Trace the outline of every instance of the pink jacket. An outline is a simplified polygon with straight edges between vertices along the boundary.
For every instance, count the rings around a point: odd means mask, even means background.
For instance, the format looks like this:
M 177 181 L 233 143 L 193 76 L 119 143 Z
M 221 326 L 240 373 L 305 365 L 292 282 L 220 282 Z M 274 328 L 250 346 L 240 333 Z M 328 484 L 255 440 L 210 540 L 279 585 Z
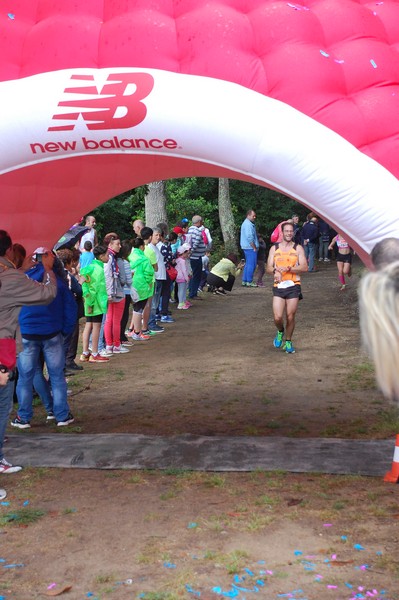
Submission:
M 177 283 L 188 282 L 189 280 L 189 276 L 186 259 L 179 257 L 178 257 L 176 261 L 177 276 L 176 279 Z

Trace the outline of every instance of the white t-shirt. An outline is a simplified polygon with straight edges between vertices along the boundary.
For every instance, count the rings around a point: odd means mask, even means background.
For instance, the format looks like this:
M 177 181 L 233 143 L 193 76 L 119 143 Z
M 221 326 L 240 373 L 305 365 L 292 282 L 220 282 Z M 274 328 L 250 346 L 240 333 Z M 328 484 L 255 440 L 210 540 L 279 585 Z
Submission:
M 158 269 L 155 273 L 155 279 L 158 280 L 165 280 L 167 279 L 165 262 L 163 257 L 160 251 L 158 246 L 159 242 L 157 246 L 151 243 L 147 245 L 155 252 L 156 256 Z
M 94 239 L 95 241 L 95 233 L 96 233 L 94 228 L 92 228 L 83 235 L 80 241 L 79 247 L 80 251 L 83 251 L 84 247 L 84 243 L 87 241 L 91 241 L 93 249 L 95 245 Z

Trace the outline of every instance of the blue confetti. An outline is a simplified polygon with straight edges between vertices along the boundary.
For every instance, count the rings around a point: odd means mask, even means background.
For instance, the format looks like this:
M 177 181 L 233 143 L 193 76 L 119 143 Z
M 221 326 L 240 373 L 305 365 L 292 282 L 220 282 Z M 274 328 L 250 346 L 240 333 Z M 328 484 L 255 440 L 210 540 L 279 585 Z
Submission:
M 188 524 L 188 528 L 191 529 L 196 528 L 198 526 L 197 523 L 193 522 Z
M 370 63 L 373 67 L 374 68 L 376 69 L 377 67 L 377 65 L 373 59 L 370 59 Z
M 251 577 L 255 576 L 255 574 L 247 568 L 244 569 L 246 573 L 250 575 Z
M 213 590 L 212 591 L 217 594 L 220 595 L 227 597 L 233 598 L 239 596 L 239 592 L 236 590 L 227 591 L 223 591 L 221 587 L 215 587 L 211 589 Z
M 353 549 L 360 551 L 364 550 L 366 549 L 359 544 L 355 544 L 353 547 L 355 548 Z
M 23 506 L 25 506 L 29 505 L 29 500 L 27 500 L 23 502 Z
M 8 565 L 4 565 L 4 568 L 18 568 L 26 566 L 23 564 L 10 564 Z
M 190 586 L 187 583 L 185 587 L 187 591 L 187 592 L 192 594 L 198 597 L 202 596 L 201 595 L 201 592 L 195 590 Z
M 294 553 L 295 556 L 299 556 L 303 554 L 303 552 L 299 550 L 295 550 Z
M 0 503 L 2 504 L 0 505 L 5 506 L 10 506 L 10 502 L 8 501 L 4 501 Z
M 15 15 L 11 13 L 8 13 L 8 18 L 12 20 L 16 19 L 15 18 Z
M 326 52 L 322 50 L 320 50 L 320 54 L 325 57 L 329 57 L 330 55 Z
M 347 541 L 347 536 L 343 535 L 341 537 L 342 542 L 343 541 Z
M 172 563 L 164 562 L 164 567 L 172 569 L 176 568 L 176 565 Z

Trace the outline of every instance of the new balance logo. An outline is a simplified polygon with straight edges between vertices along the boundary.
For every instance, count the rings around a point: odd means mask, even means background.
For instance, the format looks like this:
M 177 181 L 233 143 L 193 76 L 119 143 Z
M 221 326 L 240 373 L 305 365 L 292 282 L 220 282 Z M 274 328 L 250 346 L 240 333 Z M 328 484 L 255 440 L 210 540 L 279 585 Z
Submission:
M 82 95 L 81 99 L 66 100 L 59 102 L 58 107 L 67 107 L 74 110 L 70 112 L 61 112 L 54 115 L 53 120 L 65 122 L 63 124 L 50 126 L 47 131 L 69 131 L 74 130 L 78 119 L 84 121 L 88 130 L 104 130 L 127 129 L 138 125 L 146 118 L 147 108 L 143 101 L 151 92 L 154 86 L 154 79 L 149 73 L 116 73 L 108 76 L 100 91 L 95 84 L 95 76 L 73 75 L 70 80 L 81 82 L 78 87 L 69 87 L 65 89 L 65 94 Z M 84 82 L 92 82 L 93 86 L 89 84 L 84 85 Z

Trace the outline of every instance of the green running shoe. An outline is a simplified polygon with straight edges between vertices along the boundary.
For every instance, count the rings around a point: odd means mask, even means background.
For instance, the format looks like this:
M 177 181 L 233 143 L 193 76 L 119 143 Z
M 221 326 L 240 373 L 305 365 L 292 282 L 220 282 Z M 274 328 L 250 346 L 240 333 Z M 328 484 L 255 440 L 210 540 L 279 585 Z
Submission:
M 287 353 L 295 353 L 295 349 L 291 341 L 287 340 L 284 345 L 283 348 L 283 350 Z
M 273 341 L 273 345 L 275 348 L 279 348 L 281 347 L 283 342 L 284 330 L 282 331 L 277 331 L 277 333 Z

